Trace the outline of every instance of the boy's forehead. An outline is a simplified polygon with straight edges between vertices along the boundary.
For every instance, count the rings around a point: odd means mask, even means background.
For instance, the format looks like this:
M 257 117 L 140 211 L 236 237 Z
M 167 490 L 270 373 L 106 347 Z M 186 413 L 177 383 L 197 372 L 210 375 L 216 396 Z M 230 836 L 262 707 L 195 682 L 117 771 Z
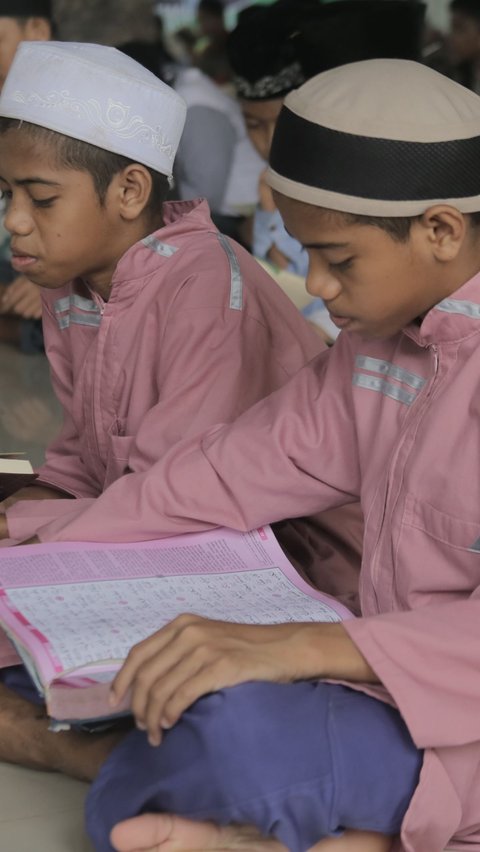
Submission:
M 21 125 L 0 133 L 0 178 L 7 183 L 23 183 L 30 182 L 50 184 L 54 183 L 59 184 L 75 170 L 60 164 L 58 157 L 58 149 L 53 137 L 49 138 L 38 138 L 30 132 L 32 127 Z M 87 171 L 80 174 L 88 175 Z
M 287 96 L 276 130 L 271 153 L 268 181 L 272 187 L 297 200 L 357 215 L 386 216 L 413 216 L 421 214 L 430 206 L 441 201 L 451 204 L 466 213 L 480 209 L 480 97 L 419 63 L 403 60 L 370 60 L 341 67 L 314 77 L 299 89 Z
M 316 205 L 290 197 L 273 189 L 273 195 L 275 202 L 285 221 L 302 222 L 310 229 L 318 234 L 328 234 L 328 241 L 337 240 L 343 242 L 347 239 L 345 233 L 346 229 L 352 227 L 347 215 L 336 210 Z

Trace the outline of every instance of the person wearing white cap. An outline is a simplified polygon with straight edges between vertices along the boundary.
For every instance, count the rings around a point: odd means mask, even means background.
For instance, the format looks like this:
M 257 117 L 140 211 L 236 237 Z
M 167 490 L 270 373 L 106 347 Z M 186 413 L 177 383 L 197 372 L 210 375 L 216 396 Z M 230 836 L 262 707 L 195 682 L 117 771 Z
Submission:
M 294 513 L 307 514 L 360 498 L 366 520 L 360 585 L 361 616 L 333 624 L 291 623 L 257 626 L 215 622 L 193 616 L 177 619 L 134 648 L 112 686 L 112 706 L 130 690 L 137 727 L 109 756 L 92 787 L 87 804 L 87 823 L 97 850 L 243 849 L 333 852 L 387 850 L 418 852 L 480 849 L 480 452 L 479 429 L 480 319 L 480 97 L 414 61 L 390 59 L 359 62 L 319 74 L 287 97 L 274 134 L 268 179 L 289 232 L 309 251 L 308 290 L 323 299 L 341 332 L 333 347 L 313 360 L 285 386 L 230 423 L 174 447 L 145 477 L 142 488 L 156 504 L 158 528 L 164 533 L 219 524 L 245 531 Z M 122 511 L 128 496 L 126 481 L 118 480 L 96 505 L 52 530 L 56 541 L 89 535 L 107 541 L 121 525 L 125 535 L 138 524 L 139 509 Z M 94 521 L 103 500 L 111 507 L 111 524 Z
M 21 540 L 31 537 L 48 519 L 55 524 L 74 509 L 91 505 L 119 476 L 145 473 L 179 440 L 200 433 L 222 419 L 232 420 L 244 409 L 281 385 L 324 347 L 293 305 L 245 251 L 217 231 L 210 218 L 206 201 L 164 202 L 186 112 L 182 98 L 129 57 L 112 48 L 90 44 L 25 42 L 19 47 L 0 98 L 0 186 L 7 199 L 6 227 L 10 231 L 13 267 L 43 288 L 45 342 L 54 388 L 64 412 L 63 430 L 49 448 L 36 483 L 0 506 L 1 536 Z M 23 701 L 22 708 L 8 717 L 23 715 L 26 751 L 22 758 L 39 765 L 56 765 L 59 744 L 32 704 Z M 22 761 L 16 737 L 7 735 L 2 712 L 9 686 L 20 692 L 23 673 L 15 669 L 0 673 L 0 759 Z M 60 766 L 72 774 L 92 778 L 98 764 L 92 743 L 68 746 L 68 736 Z M 142 522 L 132 540 L 156 538 L 156 508 L 143 501 Z M 135 505 L 138 491 L 133 480 L 127 503 Z M 25 674 L 22 694 L 36 697 Z M 359 560 L 353 546 L 350 558 Z

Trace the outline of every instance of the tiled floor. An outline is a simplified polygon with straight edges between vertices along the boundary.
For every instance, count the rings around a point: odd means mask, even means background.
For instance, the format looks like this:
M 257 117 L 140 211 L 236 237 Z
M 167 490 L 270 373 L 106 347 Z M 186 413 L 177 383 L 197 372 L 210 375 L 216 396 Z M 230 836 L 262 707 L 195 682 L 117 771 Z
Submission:
M 0 852 L 91 852 L 92 848 L 85 836 L 83 828 L 83 803 L 88 786 L 56 774 L 35 772 L 0 763 Z M 47 360 L 41 355 L 23 355 L 11 347 L 0 344 L 0 452 L 25 452 L 34 466 L 42 462 L 45 446 L 58 429 L 60 422 L 60 411 L 51 391 Z
M 85 835 L 83 825 L 83 804 L 88 785 L 58 775 L 32 771 L 0 763 L 0 852 L 92 852 L 93 848 Z

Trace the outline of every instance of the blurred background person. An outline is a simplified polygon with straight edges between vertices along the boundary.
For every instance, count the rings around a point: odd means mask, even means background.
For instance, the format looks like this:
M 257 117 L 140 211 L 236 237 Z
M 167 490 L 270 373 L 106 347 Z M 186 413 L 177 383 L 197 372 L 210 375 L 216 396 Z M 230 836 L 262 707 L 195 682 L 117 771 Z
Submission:
M 340 0 L 325 5 L 317 0 L 278 0 L 270 6 L 251 5 L 239 14 L 237 25 L 229 36 L 227 49 L 233 72 L 233 82 L 250 138 L 266 167 L 274 129 L 286 95 L 311 76 L 335 66 L 370 58 L 402 58 L 420 60 L 421 54 L 425 5 L 417 0 Z M 308 254 L 286 231 L 262 171 L 258 188 L 258 202 L 253 221 L 253 229 L 246 237 L 254 254 L 280 271 L 277 281 L 287 286 L 292 297 L 292 282 L 280 273 L 286 271 L 305 278 L 308 266 Z M 306 300 L 297 281 L 300 308 L 331 342 L 339 334 L 320 299 Z
M 259 175 L 265 166 L 248 136 L 237 99 L 197 67 L 170 62 L 160 66 L 156 44 L 137 41 L 122 44 L 118 47 L 172 86 L 187 104 L 187 118 L 176 156 L 172 197 L 185 200 L 204 196 L 208 201 L 213 221 L 223 233 L 245 244 L 242 228 L 246 213 L 251 214 L 256 205 Z
M 41 325 L 42 304 L 39 287 L 13 271 L 10 262 L 9 236 L 3 227 L 3 214 L 6 200 L 2 200 L 0 212 L 1 223 L 0 228 L 0 341 L 11 343 L 18 346 L 25 352 L 34 352 L 43 350 L 43 339 Z M 48 40 L 53 36 L 54 26 L 50 0 L 0 0 L 0 88 L 2 87 L 18 45 L 21 41 Z
M 231 77 L 231 72 L 226 49 L 226 45 L 228 34 L 224 19 L 224 6 L 221 0 L 200 0 L 197 7 L 197 23 L 200 36 L 195 49 L 194 62 L 200 69 L 217 83 L 221 85 L 227 84 Z
M 450 61 L 452 68 L 451 76 L 468 88 L 480 95 L 480 0 L 452 0 L 450 7 L 450 28 L 447 38 L 447 57 Z

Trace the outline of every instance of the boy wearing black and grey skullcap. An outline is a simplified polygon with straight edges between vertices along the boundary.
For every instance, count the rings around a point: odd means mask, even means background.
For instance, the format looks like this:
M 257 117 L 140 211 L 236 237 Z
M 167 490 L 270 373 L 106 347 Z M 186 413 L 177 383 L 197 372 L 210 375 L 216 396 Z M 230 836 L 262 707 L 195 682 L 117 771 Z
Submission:
M 159 522 L 164 535 L 196 519 L 244 530 L 360 499 L 365 518 L 359 616 L 336 624 L 307 624 L 303 613 L 288 613 L 281 624 L 260 627 L 192 618 L 165 626 L 135 649 L 113 685 L 116 701 L 131 691 L 136 720 L 159 750 L 139 752 L 141 737 L 132 735 L 129 749 L 102 770 L 90 794 L 90 813 L 102 818 L 104 838 L 120 810 L 124 818 L 111 834 L 115 848 L 233 849 L 290 852 L 430 852 L 480 848 L 480 571 L 479 383 L 480 369 L 480 98 L 466 89 L 418 63 L 392 59 L 354 63 L 319 75 L 288 96 L 274 136 L 268 180 L 288 229 L 309 252 L 307 288 L 322 298 L 341 333 L 332 348 L 301 370 L 287 385 L 232 423 L 175 450 L 145 483 L 145 491 L 156 493 Z M 81 523 L 67 523 L 61 533 L 66 540 L 82 531 Z M 135 802 L 131 805 L 131 766 L 135 768 Z M 140 765 L 150 774 L 139 791 Z

